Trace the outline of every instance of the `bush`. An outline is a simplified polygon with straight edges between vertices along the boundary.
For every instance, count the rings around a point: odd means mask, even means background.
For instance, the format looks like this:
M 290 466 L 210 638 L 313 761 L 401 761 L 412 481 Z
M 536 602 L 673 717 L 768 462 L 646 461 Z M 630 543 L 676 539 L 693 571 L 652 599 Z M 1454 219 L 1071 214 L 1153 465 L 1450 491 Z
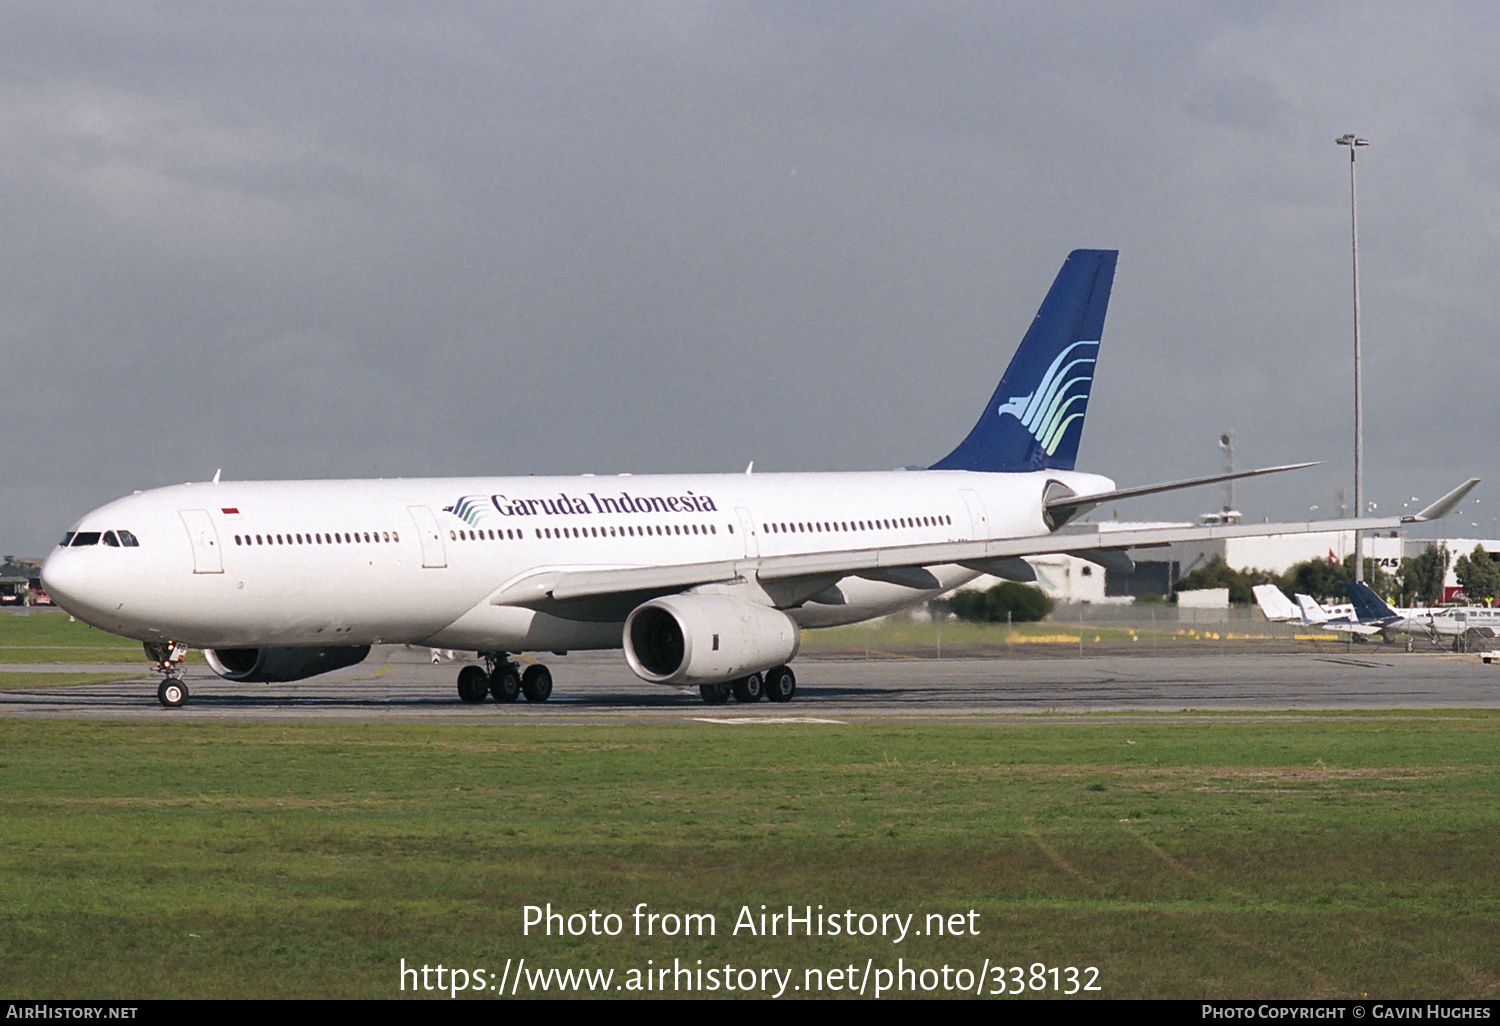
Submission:
M 1011 582 L 1000 582 L 986 591 L 962 590 L 952 595 L 948 603 L 953 613 L 961 619 L 976 622 L 1031 622 L 1041 620 L 1051 613 L 1055 605 L 1052 599 L 1037 587 Z

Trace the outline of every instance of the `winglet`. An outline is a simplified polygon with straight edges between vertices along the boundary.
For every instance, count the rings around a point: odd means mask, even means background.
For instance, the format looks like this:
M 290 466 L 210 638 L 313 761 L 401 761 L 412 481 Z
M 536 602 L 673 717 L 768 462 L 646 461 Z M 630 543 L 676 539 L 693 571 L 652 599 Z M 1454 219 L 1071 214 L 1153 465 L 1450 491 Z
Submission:
M 1457 506 L 1482 479 L 1471 478 L 1449 493 L 1411 517 L 1403 517 L 1403 522 L 1422 522 L 1442 518 L 1450 514 Z

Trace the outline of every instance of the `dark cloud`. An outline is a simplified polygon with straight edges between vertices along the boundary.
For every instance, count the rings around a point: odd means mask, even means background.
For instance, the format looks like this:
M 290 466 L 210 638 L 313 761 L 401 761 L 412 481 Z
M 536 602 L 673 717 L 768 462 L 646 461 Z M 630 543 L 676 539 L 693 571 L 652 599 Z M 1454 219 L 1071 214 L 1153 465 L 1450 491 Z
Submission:
M 792 4 L 108 5 L 57 3 L 0 10 L 0 359 L 25 408 L 0 440 L 0 522 L 10 550 L 42 551 L 77 514 L 125 491 L 214 473 L 243 477 L 689 470 L 876 468 L 932 461 L 967 431 L 1068 249 L 1117 245 L 1123 252 L 1084 448 L 1084 464 L 1132 483 L 1216 469 L 1218 433 L 1235 427 L 1244 464 L 1314 457 L 1332 462 L 1295 480 L 1247 484 L 1240 498 L 1252 515 L 1294 516 L 1349 478 L 1348 164 L 1332 137 L 1355 129 L 1373 140 L 1360 165 L 1371 493 L 1434 494 L 1470 473 L 1486 474 L 1497 202 L 1493 16 L 1395 5 Z M 1191 513 L 1218 495 L 1143 501 L 1123 514 Z

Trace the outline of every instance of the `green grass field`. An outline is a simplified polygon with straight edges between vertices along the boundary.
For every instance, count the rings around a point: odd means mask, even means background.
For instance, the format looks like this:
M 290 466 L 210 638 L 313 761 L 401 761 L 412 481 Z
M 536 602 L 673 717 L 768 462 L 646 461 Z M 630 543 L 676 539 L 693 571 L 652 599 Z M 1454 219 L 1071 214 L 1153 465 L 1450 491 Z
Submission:
M 0 664 L 29 663 L 67 663 L 148 664 L 140 642 L 112 635 L 71 619 L 62 611 L 37 609 L 23 614 L 0 612 Z M 196 663 L 203 663 L 202 652 L 189 652 L 188 659 Z
M 134 674 L 124 673 L 89 673 L 30 671 L 0 671 L 0 691 L 114 682 L 122 680 L 143 679 L 152 675 L 146 672 Z
M 0 614 L 0 647 L 20 646 L 38 648 L 124 648 L 140 651 L 140 643 L 103 632 L 78 621 L 74 621 L 61 611 L 36 609 L 25 613 L 7 612 Z
M 614 726 L 0 722 L 0 962 L 8 997 L 399 996 L 398 961 L 501 972 L 508 958 L 543 967 L 636 969 L 672 963 L 782 968 L 800 985 L 808 968 L 915 967 L 1095 966 L 1103 996 L 1495 997 L 1500 990 L 1500 712 L 1416 714 L 1022 718 L 982 726 L 805 724 Z M 980 935 L 887 939 L 731 935 L 741 906 L 867 912 L 976 914 Z M 556 910 L 622 914 L 621 937 L 522 937 L 522 907 L 550 902 Z M 631 937 L 629 913 L 641 901 L 657 912 L 714 913 L 718 934 L 703 938 Z

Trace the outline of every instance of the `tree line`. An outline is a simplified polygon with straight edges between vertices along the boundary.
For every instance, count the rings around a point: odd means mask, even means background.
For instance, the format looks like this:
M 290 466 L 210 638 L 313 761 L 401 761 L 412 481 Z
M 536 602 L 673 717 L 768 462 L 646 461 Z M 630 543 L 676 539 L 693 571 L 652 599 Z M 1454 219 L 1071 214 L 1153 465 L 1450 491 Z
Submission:
M 1321 559 L 1300 562 L 1281 574 L 1255 569 L 1235 570 L 1218 557 L 1174 582 L 1172 597 L 1184 590 L 1228 588 L 1230 603 L 1244 606 L 1254 602 L 1253 586 L 1272 583 L 1287 595 L 1306 594 L 1325 604 L 1346 602 L 1345 585 L 1354 578 L 1354 558 L 1352 554 L 1340 562 Z M 1450 555 L 1447 549 L 1433 544 L 1417 556 L 1404 558 L 1393 574 L 1366 558 L 1364 579 L 1375 592 L 1397 606 L 1408 607 L 1441 604 Z M 1052 612 L 1056 603 L 1038 587 L 1011 582 L 1001 582 L 986 590 L 959 590 L 943 604 L 961 619 L 978 622 L 1027 622 L 1040 620 Z M 1451 565 L 1470 602 L 1491 605 L 1500 595 L 1500 564 L 1480 545 L 1470 555 L 1461 555 Z
M 1340 562 L 1318 559 L 1297 563 L 1281 574 L 1256 569 L 1234 570 L 1218 558 L 1182 577 L 1174 585 L 1174 592 L 1204 588 L 1229 588 L 1231 604 L 1244 605 L 1254 603 L 1253 586 L 1271 583 L 1289 596 L 1300 593 L 1309 595 L 1323 603 L 1346 601 L 1345 585 L 1354 578 L 1354 555 L 1350 555 Z M 1416 556 L 1403 558 L 1392 574 L 1367 557 L 1363 579 L 1374 591 L 1398 607 L 1441 605 L 1450 556 L 1446 548 L 1433 544 Z M 1491 604 L 1500 594 L 1500 564 L 1480 545 L 1470 555 L 1461 555 L 1451 565 L 1464 592 L 1474 604 Z

